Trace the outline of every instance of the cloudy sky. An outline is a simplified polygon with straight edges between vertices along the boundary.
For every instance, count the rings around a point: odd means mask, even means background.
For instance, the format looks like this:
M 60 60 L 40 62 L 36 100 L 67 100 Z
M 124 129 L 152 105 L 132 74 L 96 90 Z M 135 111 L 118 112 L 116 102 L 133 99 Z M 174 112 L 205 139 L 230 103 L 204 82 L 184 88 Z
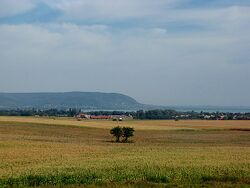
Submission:
M 117 92 L 127 94 L 144 103 L 167 105 L 239 105 L 250 106 L 250 0 L 124 0 L 0 0 L 0 92 L 29 92 L 52 91 L 90 91 Z

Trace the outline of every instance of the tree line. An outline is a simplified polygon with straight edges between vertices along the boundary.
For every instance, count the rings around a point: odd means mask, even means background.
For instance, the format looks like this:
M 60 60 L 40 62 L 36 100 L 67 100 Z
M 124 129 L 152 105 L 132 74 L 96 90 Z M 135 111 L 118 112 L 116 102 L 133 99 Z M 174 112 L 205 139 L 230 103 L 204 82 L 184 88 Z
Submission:
M 108 115 L 106 116 L 115 115 L 124 115 L 131 116 L 135 119 L 139 119 L 144 120 L 144 119 L 155 120 L 173 119 L 177 120 L 186 119 L 207 119 L 214 120 L 218 119 L 229 120 L 250 120 L 250 113 L 234 113 L 212 112 L 197 112 L 191 111 L 187 112 L 183 112 L 172 110 L 167 110 L 158 109 L 156 110 L 150 110 L 126 111 L 128 112 L 122 111 L 97 111 L 83 112 L 91 115 Z M 79 109 L 75 109 L 71 108 L 66 110 L 58 109 L 47 109 L 43 110 L 39 109 L 33 109 L 15 109 L 3 110 L 5 109 L 0 110 L 0 116 L 46 116 L 69 117 L 73 117 L 78 115 L 82 111 Z

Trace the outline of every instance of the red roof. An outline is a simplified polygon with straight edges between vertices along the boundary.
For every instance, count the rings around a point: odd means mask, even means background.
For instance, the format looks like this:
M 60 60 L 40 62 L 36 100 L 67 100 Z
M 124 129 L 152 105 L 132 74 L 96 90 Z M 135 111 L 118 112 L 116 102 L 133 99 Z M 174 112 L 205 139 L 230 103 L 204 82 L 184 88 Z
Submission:
M 85 116 L 87 115 L 83 113 L 79 113 L 81 114 L 78 114 L 78 116 Z
M 92 119 L 110 119 L 112 117 L 110 116 L 106 116 L 102 115 L 98 116 L 92 115 L 89 117 Z

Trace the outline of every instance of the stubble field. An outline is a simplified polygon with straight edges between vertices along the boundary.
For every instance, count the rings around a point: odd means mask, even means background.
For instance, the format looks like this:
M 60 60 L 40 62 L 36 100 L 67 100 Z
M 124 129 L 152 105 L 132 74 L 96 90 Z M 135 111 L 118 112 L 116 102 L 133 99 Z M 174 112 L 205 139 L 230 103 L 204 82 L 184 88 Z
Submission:
M 0 187 L 17 186 L 39 186 L 43 187 L 54 186 L 74 186 L 135 187 L 172 187 L 203 186 L 250 187 L 250 121 L 164 121 L 137 121 L 137 120 L 118 122 L 104 120 L 78 121 L 74 119 L 64 118 L 5 117 L 0 117 Z M 108 129 L 117 125 L 134 127 L 136 131 L 132 143 L 113 143 Z

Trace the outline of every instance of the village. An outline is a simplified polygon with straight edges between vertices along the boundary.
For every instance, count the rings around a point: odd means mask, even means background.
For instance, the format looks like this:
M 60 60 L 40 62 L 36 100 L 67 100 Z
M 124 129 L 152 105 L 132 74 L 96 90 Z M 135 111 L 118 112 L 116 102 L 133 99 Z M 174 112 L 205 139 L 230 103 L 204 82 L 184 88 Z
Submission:
M 93 115 L 82 113 L 78 113 L 80 114 L 76 115 L 77 120 L 79 120 L 79 121 L 83 119 L 94 119 L 99 120 L 97 119 L 104 120 L 106 119 L 107 120 L 119 121 L 128 120 L 132 120 L 133 118 L 133 116 L 131 115 Z

